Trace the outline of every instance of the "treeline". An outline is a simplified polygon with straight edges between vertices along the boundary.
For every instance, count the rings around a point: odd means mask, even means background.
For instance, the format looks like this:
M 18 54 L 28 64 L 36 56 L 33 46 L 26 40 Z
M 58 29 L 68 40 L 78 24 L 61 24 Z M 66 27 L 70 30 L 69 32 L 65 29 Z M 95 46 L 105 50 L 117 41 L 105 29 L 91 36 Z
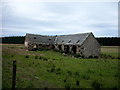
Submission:
M 120 46 L 120 37 L 99 37 L 101 38 L 96 38 L 98 42 L 99 42 L 101 46 Z M 24 44 L 25 36 L 15 36 L 13 37 L 4 37 L 0 38 L 1 40 L 2 38 L 1 42 L 2 40 L 2 43 L 13 44 Z
M 96 38 L 100 45 L 103 46 L 120 46 L 120 37 L 99 37 L 101 38 Z
M 11 37 L 4 37 L 0 38 L 2 39 L 2 43 L 13 44 L 24 44 L 25 36 L 15 36 Z

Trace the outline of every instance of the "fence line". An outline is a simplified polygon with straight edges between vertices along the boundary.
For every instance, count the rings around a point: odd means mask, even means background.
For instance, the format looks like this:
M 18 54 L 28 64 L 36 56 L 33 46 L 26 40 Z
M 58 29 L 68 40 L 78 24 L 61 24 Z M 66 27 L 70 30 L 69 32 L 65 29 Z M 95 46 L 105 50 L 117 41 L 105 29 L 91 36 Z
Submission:
M 16 60 L 14 60 L 13 63 L 13 71 L 12 84 L 12 89 L 15 90 L 16 82 Z

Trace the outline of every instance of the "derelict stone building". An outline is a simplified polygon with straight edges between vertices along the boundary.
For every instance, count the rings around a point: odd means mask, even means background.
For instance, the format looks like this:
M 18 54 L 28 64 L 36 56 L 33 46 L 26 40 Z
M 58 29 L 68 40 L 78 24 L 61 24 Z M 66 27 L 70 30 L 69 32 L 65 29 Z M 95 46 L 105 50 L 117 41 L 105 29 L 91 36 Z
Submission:
M 40 35 L 30 34 L 26 34 L 25 41 L 24 45 L 25 43 L 25 48 L 26 46 L 29 51 L 41 48 L 51 48 L 49 49 L 54 48 L 53 42 L 54 43 L 56 37 L 54 36 L 46 36 Z
M 36 48 L 47 48 L 56 49 L 56 50 L 71 54 L 78 54 L 83 57 L 99 57 L 100 53 L 100 46 L 99 44 L 92 33 L 82 33 L 80 34 L 72 34 L 68 35 L 54 36 L 46 36 L 38 35 L 30 34 L 26 34 L 25 42 L 25 46 L 26 46 L 28 50 L 32 50 Z

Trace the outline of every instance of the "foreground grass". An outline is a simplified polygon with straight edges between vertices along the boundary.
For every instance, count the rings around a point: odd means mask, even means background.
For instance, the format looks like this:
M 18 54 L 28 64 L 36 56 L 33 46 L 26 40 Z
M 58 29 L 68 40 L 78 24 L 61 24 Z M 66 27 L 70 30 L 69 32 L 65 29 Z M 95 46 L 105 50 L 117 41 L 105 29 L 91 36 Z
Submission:
M 45 51 L 46 50 L 38 51 L 27 51 L 25 50 L 23 45 L 3 45 L 3 56 L 2 54 L 3 62 L 3 79 L 2 77 L 3 84 L 3 88 L 11 88 L 12 76 L 12 61 L 15 60 L 17 61 L 17 73 L 16 88 L 117 88 L 118 86 L 118 61 L 119 60 L 110 58 L 88 59 L 84 59 L 76 58 L 69 56 L 63 56 L 62 53 L 51 50 Z

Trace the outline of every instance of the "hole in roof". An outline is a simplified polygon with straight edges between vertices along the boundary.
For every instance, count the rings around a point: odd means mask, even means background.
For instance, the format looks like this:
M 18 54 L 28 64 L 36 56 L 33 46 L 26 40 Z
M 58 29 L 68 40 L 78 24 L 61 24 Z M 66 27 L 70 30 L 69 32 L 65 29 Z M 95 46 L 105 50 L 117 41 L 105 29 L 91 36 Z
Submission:
M 67 42 L 70 43 L 72 41 L 70 40 Z
M 64 42 L 64 40 L 61 41 Z
M 77 43 L 81 40 L 79 40 L 75 43 Z

